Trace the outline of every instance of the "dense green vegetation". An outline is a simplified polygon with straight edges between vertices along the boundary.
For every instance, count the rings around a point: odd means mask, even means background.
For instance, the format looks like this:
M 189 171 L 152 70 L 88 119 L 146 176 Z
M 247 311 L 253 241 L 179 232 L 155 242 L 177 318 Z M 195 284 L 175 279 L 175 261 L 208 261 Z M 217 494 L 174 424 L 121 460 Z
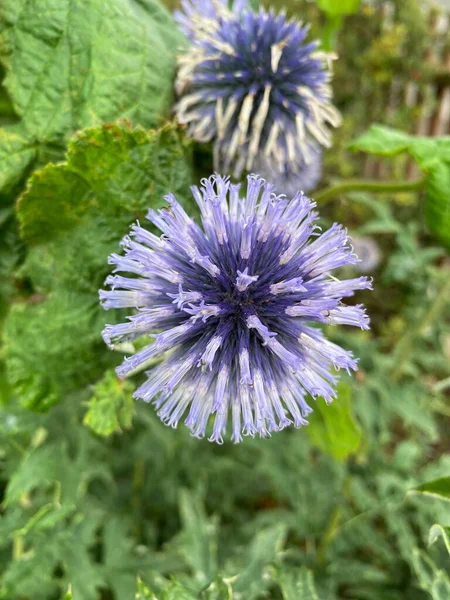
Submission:
M 211 148 L 193 144 L 171 117 L 176 54 L 186 43 L 168 11 L 156 0 L 3 0 L 0 6 L 0 60 L 3 83 L 0 96 L 0 598 L 6 600 L 128 600 L 150 598 L 161 600 L 426 600 L 450 599 L 450 445 L 450 137 L 411 136 L 419 109 L 399 106 L 386 114 L 391 79 L 408 82 L 414 67 L 422 84 L 430 74 L 422 53 L 433 38 L 420 15 L 420 0 L 396 0 L 394 26 L 385 30 L 377 3 L 278 0 L 272 4 L 311 22 L 313 33 L 339 52 L 333 88 L 345 123 L 334 135 L 335 145 L 326 155 L 323 180 L 315 193 L 324 227 L 338 219 L 356 239 L 370 237 L 379 248 L 379 263 L 368 273 L 375 277 L 374 292 L 360 294 L 372 319 L 371 331 L 330 330 L 327 334 L 360 357 L 358 374 L 340 380 L 338 399 L 329 407 L 319 399 L 307 428 L 285 430 L 266 440 L 246 438 L 242 444 L 218 446 L 190 437 L 183 426 L 174 431 L 161 423 L 151 407 L 130 398 L 140 377 L 120 382 L 113 371 L 128 350 L 109 352 L 99 334 L 112 317 L 98 305 L 98 291 L 110 269 L 107 260 L 132 222 L 144 216 L 147 208 L 159 206 L 170 189 L 190 212 L 189 186 L 212 171 Z M 381 177 L 362 182 L 368 155 L 380 160 Z M 407 181 L 404 164 L 416 163 L 417 174 Z

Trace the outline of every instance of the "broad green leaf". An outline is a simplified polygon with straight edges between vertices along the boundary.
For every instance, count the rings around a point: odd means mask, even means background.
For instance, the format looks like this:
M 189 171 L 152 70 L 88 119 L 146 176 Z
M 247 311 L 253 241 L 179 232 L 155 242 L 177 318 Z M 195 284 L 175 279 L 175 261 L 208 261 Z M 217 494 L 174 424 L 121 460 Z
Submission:
M 448 552 L 450 555 L 450 527 L 445 527 L 439 524 L 434 524 L 430 529 L 428 541 L 429 545 L 435 543 L 438 538 L 442 537 L 443 541 Z
M 39 243 L 62 235 L 79 224 L 85 215 L 114 216 L 126 215 L 128 219 L 138 216 L 144 216 L 149 207 L 164 203 L 163 196 L 169 192 L 179 194 L 182 200 L 188 196 L 191 176 L 188 158 L 188 145 L 175 125 L 169 124 L 158 130 L 147 131 L 139 127 L 135 128 L 123 122 L 84 130 L 70 141 L 67 157 L 67 161 L 59 165 L 50 164 L 31 177 L 27 190 L 20 199 L 18 209 L 23 236 L 28 242 Z
M 119 249 L 118 244 L 136 218 L 144 219 L 148 208 L 165 205 L 164 195 L 172 191 L 180 201 L 186 203 L 190 195 L 189 186 L 193 183 L 190 165 L 190 145 L 175 125 L 169 124 L 156 131 L 146 131 L 141 128 L 132 128 L 129 124 L 122 123 L 84 130 L 70 142 L 66 164 L 50 165 L 32 176 L 28 188 L 19 201 L 18 212 L 23 235 L 29 243 L 40 243 L 39 247 L 31 249 L 21 274 L 30 277 L 39 292 L 49 292 L 57 285 L 95 294 L 109 271 L 107 260 L 109 254 Z
M 192 569 L 196 580 L 200 588 L 210 583 L 214 578 L 217 572 L 217 525 L 215 521 L 207 518 L 202 502 L 199 497 L 194 495 L 186 490 L 183 490 L 180 495 L 179 504 L 183 527 L 182 534 L 182 550 L 185 556 L 185 559 Z
M 351 143 L 350 148 L 355 151 L 360 151 L 372 154 L 376 154 L 384 156 L 394 156 L 406 151 L 410 147 L 411 141 L 411 136 L 398 130 L 386 126 L 378 125 L 372 125 L 368 130 Z
M 437 479 L 433 480 L 419 486 L 414 489 L 410 490 L 409 493 L 417 494 L 421 494 L 433 497 L 450 502 L 450 477 L 444 477 Z
M 304 567 L 295 572 L 278 569 L 275 572 L 275 578 L 280 587 L 282 594 L 283 600 L 319 600 L 314 581 L 313 573 L 308 569 Z
M 362 437 L 361 430 L 352 413 L 352 390 L 349 384 L 345 382 L 340 382 L 337 388 L 337 398 L 329 405 L 322 402 L 316 402 L 313 413 L 309 417 L 310 423 L 305 429 L 312 443 L 323 451 L 331 455 L 338 460 L 344 460 L 358 451 Z
M 93 394 L 88 403 L 88 410 L 84 418 L 84 424 L 88 426 L 97 434 L 103 436 L 107 436 L 122 429 L 129 429 L 132 423 L 132 419 L 134 412 L 134 402 L 132 396 L 134 388 L 130 382 L 119 380 L 114 371 L 108 371 L 105 375 L 93 388 Z
M 316 0 L 319 8 L 327 14 L 333 16 L 343 15 L 347 15 L 355 13 L 358 9 L 360 5 L 360 0 Z
M 5 322 L 4 339 L 4 352 L 9 380 L 21 404 L 28 409 L 37 410 L 46 410 L 53 404 L 59 401 L 63 395 L 99 377 L 108 362 L 108 354 L 97 351 L 104 346 L 100 335 L 104 322 L 103 312 L 99 308 L 96 298 L 86 295 L 67 292 L 56 293 L 46 300 L 38 298 L 33 302 L 14 304 Z
M 20 180 L 27 168 L 34 159 L 36 155 L 36 148 L 22 128 L 15 126 L 11 126 L 0 130 L 0 191 L 6 191 L 14 185 Z
M 184 42 L 171 16 L 158 0 L 48 0 L 32 3 L 21 0 L 3 0 L 0 6 L 0 59 L 7 71 L 5 83 L 15 109 L 29 135 L 40 142 L 60 141 L 68 134 L 81 128 L 119 118 L 128 118 L 144 126 L 153 126 L 170 108 L 176 56 Z

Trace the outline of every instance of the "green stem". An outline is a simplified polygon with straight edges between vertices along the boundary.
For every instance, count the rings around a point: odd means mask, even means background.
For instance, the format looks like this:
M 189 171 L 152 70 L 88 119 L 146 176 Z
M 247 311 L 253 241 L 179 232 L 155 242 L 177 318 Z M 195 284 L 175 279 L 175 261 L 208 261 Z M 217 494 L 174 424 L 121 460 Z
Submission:
M 394 367 L 391 374 L 392 381 L 396 382 L 400 379 L 404 366 L 414 349 L 414 343 L 415 339 L 421 336 L 433 323 L 439 316 L 442 310 L 449 298 L 450 294 L 450 276 L 446 272 L 446 279 L 428 309 L 426 310 L 416 328 L 409 328 L 397 344 L 393 353 L 393 359 Z
M 319 205 L 322 205 L 341 193 L 360 191 L 366 191 L 374 193 L 395 193 L 419 191 L 425 187 L 426 178 L 424 177 L 414 181 L 391 181 L 385 182 L 377 180 L 361 180 L 355 179 L 347 180 L 343 180 L 320 191 L 312 195 Z

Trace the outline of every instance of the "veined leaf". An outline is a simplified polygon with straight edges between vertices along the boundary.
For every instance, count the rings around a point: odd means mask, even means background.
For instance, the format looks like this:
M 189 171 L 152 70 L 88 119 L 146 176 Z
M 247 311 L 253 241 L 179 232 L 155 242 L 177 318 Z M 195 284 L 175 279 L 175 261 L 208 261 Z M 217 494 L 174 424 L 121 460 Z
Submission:
M 0 191 L 4 191 L 11 187 L 19 181 L 27 168 L 34 159 L 36 155 L 36 147 L 30 140 L 25 131 L 20 126 L 10 126 L 0 130 Z
M 128 122 L 86 129 L 70 141 L 66 162 L 58 165 L 51 164 L 32 175 L 26 191 L 19 200 L 18 213 L 23 236 L 29 243 L 40 243 L 59 236 L 79 225 L 85 215 L 112 216 L 116 218 L 122 214 L 129 219 L 144 215 L 147 209 L 164 203 L 163 196 L 170 191 L 181 196 L 181 200 L 189 194 L 190 172 L 188 157 L 188 145 L 175 125 L 170 124 L 158 130 L 147 131 L 139 127 L 133 128 Z
M 94 294 L 97 301 L 97 291 L 102 285 L 108 269 L 107 256 L 117 250 L 119 241 L 128 231 L 129 225 L 137 218 L 144 218 L 148 209 L 165 205 L 164 195 L 172 191 L 182 203 L 189 197 L 192 178 L 190 163 L 190 145 L 175 125 L 169 124 L 157 131 L 148 131 L 121 123 L 84 130 L 70 142 L 66 163 L 49 166 L 31 176 L 28 188 L 19 201 L 18 212 L 23 235 L 29 243 L 40 243 L 39 247 L 31 248 L 21 274 L 30 277 L 39 293 L 47 293 L 59 285 Z
M 79 294 L 62 291 L 45 300 L 40 299 L 29 303 L 16 303 L 12 308 L 5 322 L 4 339 L 4 351 L 8 378 L 21 404 L 31 410 L 44 411 L 60 400 L 62 396 L 76 388 L 98 378 L 109 361 L 107 354 L 100 355 L 96 352 L 103 344 L 100 334 L 104 323 L 102 311 L 98 307 L 96 299 L 86 294 Z
M 41 142 L 59 142 L 68 134 L 84 127 L 118 118 L 128 118 L 144 126 L 153 126 L 170 107 L 176 56 L 184 41 L 171 16 L 158 0 L 84 0 L 49 0 L 31 3 L 20 0 L 3 0 L 0 9 L 0 59 L 7 71 L 5 85 L 10 95 L 14 108 L 30 137 Z

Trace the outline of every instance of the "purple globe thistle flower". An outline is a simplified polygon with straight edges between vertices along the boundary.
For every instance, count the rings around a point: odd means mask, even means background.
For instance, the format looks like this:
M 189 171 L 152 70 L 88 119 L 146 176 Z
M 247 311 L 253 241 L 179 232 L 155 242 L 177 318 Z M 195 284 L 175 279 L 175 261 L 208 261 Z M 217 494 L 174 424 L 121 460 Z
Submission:
M 238 15 L 247 8 L 248 0 L 232 0 L 230 8 L 228 0 L 182 0 L 181 5 L 182 10 L 175 10 L 174 17 L 181 29 L 189 39 L 194 39 L 196 30 L 203 27 L 210 27 L 215 25 L 207 22 L 209 20 L 216 21 L 220 15 L 225 17 L 231 13 Z
M 266 157 L 262 156 L 258 161 L 256 167 L 257 172 L 267 180 L 274 184 L 276 189 L 283 189 L 287 195 L 292 196 L 299 190 L 306 192 L 312 190 L 316 187 L 322 176 L 322 152 L 315 146 L 308 155 L 308 160 L 301 163 L 294 168 L 293 164 L 291 169 L 287 167 L 280 173 L 277 169 Z
M 335 223 L 326 233 L 319 234 L 315 204 L 299 192 L 291 199 L 275 195 L 273 186 L 253 175 L 248 177 L 247 194 L 241 198 L 239 185 L 232 185 L 228 179 L 216 175 L 191 190 L 201 212 L 202 228 L 190 218 L 171 193 L 165 197 L 169 206 L 158 211 L 150 210 L 147 218 L 163 233 L 159 238 L 136 223 L 122 242 L 125 255 L 113 254 L 109 260 L 117 272 L 128 273 L 132 276 L 110 275 L 105 282 L 112 289 L 99 291 L 104 309 L 133 307 L 138 310 L 126 323 L 106 326 L 103 336 L 108 346 L 150 335 L 154 340 L 124 362 L 116 371 L 122 379 L 160 358 L 160 363 L 147 372 L 147 378 L 133 396 L 154 404 L 164 424 L 175 427 L 186 412 L 185 423 L 195 437 L 204 437 L 211 415 L 215 416 L 210 440 L 221 443 L 226 430 L 227 418 L 231 415 L 231 440 L 239 442 L 244 434 L 265 436 L 292 424 L 296 427 L 304 425 L 311 409 L 306 400 L 307 393 L 330 402 L 335 395 L 336 369 L 355 370 L 358 365 L 352 354 L 326 339 L 317 324 L 345 324 L 368 329 L 369 321 L 361 305 L 347 307 L 341 299 L 372 286 L 367 276 L 340 281 L 330 272 L 357 260 L 349 244 L 346 230 Z
M 232 168 L 236 178 L 245 170 L 252 171 L 263 156 L 280 173 L 297 170 L 297 165 L 307 161 L 307 154 L 312 143 L 330 147 L 332 139 L 327 125 L 338 126 L 341 116 L 331 103 L 330 70 L 329 66 L 332 56 L 318 50 L 318 42 L 306 42 L 308 27 L 287 19 L 285 15 L 262 11 L 255 13 L 247 10 L 235 15 L 229 12 L 208 21 L 208 27 L 193 27 L 193 42 L 188 52 L 179 57 L 179 69 L 176 86 L 179 97 L 175 110 L 180 123 L 187 125 L 189 135 L 201 142 L 214 141 L 215 169 L 228 171 Z

